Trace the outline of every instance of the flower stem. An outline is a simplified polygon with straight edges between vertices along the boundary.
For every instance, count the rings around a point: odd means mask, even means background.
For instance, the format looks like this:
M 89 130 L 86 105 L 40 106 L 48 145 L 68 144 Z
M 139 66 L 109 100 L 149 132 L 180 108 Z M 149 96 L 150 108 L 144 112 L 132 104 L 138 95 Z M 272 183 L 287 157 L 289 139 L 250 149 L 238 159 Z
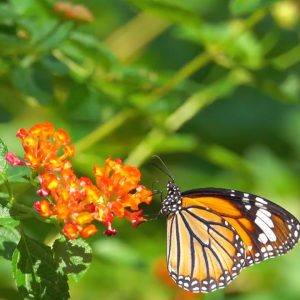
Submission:
M 12 206 L 14 205 L 16 199 L 15 198 L 13 194 L 13 192 L 10 184 L 8 180 L 6 178 L 4 181 L 4 184 L 7 190 L 9 197 L 9 205 Z
M 78 153 L 83 151 L 90 147 L 94 144 L 98 142 L 100 140 L 109 135 L 109 134 L 120 126 L 134 114 L 134 111 L 130 109 L 126 109 L 118 113 L 111 119 L 105 123 L 101 125 L 84 137 L 75 143 L 76 150 Z

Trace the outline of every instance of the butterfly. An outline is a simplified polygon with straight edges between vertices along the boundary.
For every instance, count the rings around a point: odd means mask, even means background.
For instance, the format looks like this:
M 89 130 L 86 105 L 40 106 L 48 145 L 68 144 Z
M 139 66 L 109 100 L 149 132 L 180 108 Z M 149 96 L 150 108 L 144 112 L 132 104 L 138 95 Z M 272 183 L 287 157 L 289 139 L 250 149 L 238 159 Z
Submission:
M 202 188 L 181 192 L 173 180 L 167 183 L 167 194 L 162 203 L 161 213 L 167 216 L 167 264 L 169 274 L 178 285 L 186 290 L 196 293 L 208 293 L 227 286 L 244 268 L 268 259 L 284 254 L 294 247 L 299 240 L 300 230 L 300 223 L 294 216 L 283 208 L 268 200 L 255 195 L 234 190 L 219 188 Z

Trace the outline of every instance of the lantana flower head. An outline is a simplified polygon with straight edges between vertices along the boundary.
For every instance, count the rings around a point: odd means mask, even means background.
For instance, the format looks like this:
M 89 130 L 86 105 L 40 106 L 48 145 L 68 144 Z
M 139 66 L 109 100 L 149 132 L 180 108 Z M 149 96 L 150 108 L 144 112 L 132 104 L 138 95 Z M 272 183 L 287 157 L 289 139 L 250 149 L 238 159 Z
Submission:
M 35 170 L 38 175 L 39 188 L 36 193 L 42 198 L 34 204 L 34 207 L 43 218 L 55 218 L 63 224 L 63 232 L 69 239 L 74 239 L 80 236 L 86 238 L 98 232 L 96 224 L 100 222 L 106 226 L 104 233 L 108 235 L 115 235 L 118 231 L 111 226 L 115 217 L 128 219 L 134 227 L 145 221 L 145 219 L 139 206 L 142 202 L 148 204 L 152 201 L 152 192 L 140 184 L 141 174 L 137 167 L 124 165 L 121 160 L 108 158 L 105 162 L 105 167 L 94 166 L 95 183 L 87 177 L 77 177 L 68 158 L 74 154 L 74 147 L 70 145 L 70 138 L 66 131 L 60 129 L 56 131 L 51 123 L 44 123 L 33 126 L 30 130 L 20 129 L 17 135 L 21 140 L 25 153 L 24 157 L 28 166 Z
M 47 206 L 44 199 L 36 203 L 35 207 L 44 217 L 54 216 L 65 223 L 64 228 L 64 233 L 70 238 L 75 238 L 79 235 L 86 237 L 97 232 L 96 226 L 91 224 L 94 220 L 103 223 L 108 229 L 104 232 L 108 235 L 113 235 L 117 232 L 112 227 L 112 223 L 115 217 L 128 219 L 134 227 L 145 220 L 138 205 L 144 202 L 149 204 L 152 198 L 152 192 L 139 184 L 140 177 L 140 173 L 138 169 L 133 167 L 124 166 L 121 160 L 113 160 L 109 158 L 105 161 L 106 168 L 95 167 L 96 185 L 86 177 L 77 178 L 72 168 L 63 168 L 58 176 L 52 173 L 45 173 L 41 175 L 41 190 L 46 194 L 52 197 L 53 203 Z
M 55 130 L 53 125 L 47 122 L 45 123 L 37 124 L 27 131 L 23 128 L 18 131 L 17 136 L 21 139 L 23 147 L 25 151 L 24 158 L 27 163 L 32 169 L 36 169 L 38 172 L 49 171 L 59 171 L 67 162 L 67 158 L 74 156 L 74 146 L 69 144 L 71 139 L 65 130 L 61 129 Z

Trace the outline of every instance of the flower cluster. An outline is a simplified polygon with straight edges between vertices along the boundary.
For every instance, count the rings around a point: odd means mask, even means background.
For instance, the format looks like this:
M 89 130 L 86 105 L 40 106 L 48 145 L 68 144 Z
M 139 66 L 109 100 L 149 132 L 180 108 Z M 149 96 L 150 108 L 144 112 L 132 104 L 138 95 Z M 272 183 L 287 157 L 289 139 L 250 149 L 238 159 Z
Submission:
M 70 138 L 65 130 L 55 130 L 51 123 L 43 123 L 34 126 L 28 131 L 20 129 L 17 135 L 21 140 L 25 153 L 25 163 L 11 153 L 7 154 L 6 159 L 13 165 L 26 165 L 35 170 L 38 174 L 39 189 L 36 193 L 43 198 L 34 204 L 34 208 L 45 218 L 56 218 L 64 223 L 63 232 L 68 238 L 74 239 L 81 235 L 84 239 L 98 232 L 95 222 L 101 222 L 106 226 L 105 235 L 113 235 L 118 232 L 112 228 L 112 222 L 115 217 L 128 219 L 134 227 L 145 220 L 139 207 L 140 202 L 149 204 L 152 199 L 152 192 L 139 183 L 141 179 L 140 171 L 136 167 L 124 165 L 120 159 L 113 160 L 109 157 L 105 162 L 105 167 L 94 166 L 95 184 L 87 177 L 77 177 L 68 158 L 74 155 L 74 147 L 70 144 Z

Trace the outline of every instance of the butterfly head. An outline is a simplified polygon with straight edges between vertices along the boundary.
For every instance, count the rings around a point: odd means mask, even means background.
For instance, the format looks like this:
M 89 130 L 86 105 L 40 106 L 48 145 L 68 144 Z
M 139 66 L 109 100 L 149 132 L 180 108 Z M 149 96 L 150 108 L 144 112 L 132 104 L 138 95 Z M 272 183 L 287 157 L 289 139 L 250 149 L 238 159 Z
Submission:
M 167 185 L 167 194 L 165 198 L 162 203 L 162 206 L 161 213 L 168 215 L 174 213 L 175 213 L 181 210 L 182 200 L 181 192 L 180 191 L 178 187 L 173 181 L 169 181 Z

